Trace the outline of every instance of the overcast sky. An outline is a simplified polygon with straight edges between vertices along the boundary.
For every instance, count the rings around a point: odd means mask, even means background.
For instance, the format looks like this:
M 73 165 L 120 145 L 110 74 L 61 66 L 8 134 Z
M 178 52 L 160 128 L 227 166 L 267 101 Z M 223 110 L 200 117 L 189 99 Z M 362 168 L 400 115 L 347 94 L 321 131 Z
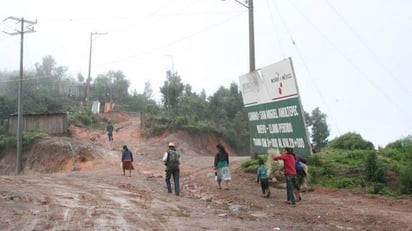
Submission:
M 412 0 L 347 0 L 343 1 L 321 0 L 254 0 L 256 61 L 256 68 L 261 68 L 289 57 L 292 58 L 304 110 L 310 112 L 317 107 L 328 116 L 327 121 L 331 131 L 330 140 L 349 131 L 361 134 L 363 138 L 381 146 L 412 134 L 411 78 L 412 42 Z M 92 66 L 91 71 L 92 78 L 109 70 L 121 70 L 132 83 L 132 87 L 142 94 L 145 82 L 150 81 L 155 94 L 159 98 L 159 88 L 165 80 L 167 70 L 174 70 L 181 76 L 183 83 L 190 84 L 198 94 L 203 88 L 209 96 L 221 86 L 228 87 L 231 82 L 239 82 L 238 77 L 249 71 L 248 32 L 248 9 L 233 0 L 158 0 L 154 1 L 130 0 L 107 1 L 101 0 L 59 0 L 15 0 L 3 2 L 0 8 L 0 30 L 10 32 L 18 28 L 13 21 L 4 19 L 10 16 L 36 21 L 35 32 L 24 36 L 24 69 L 33 69 L 36 62 L 41 62 L 42 57 L 49 55 L 54 57 L 58 65 L 67 66 L 71 76 L 76 77 L 79 72 L 87 76 L 91 32 L 109 33 L 101 36 L 93 36 Z M 0 71 L 19 70 L 20 37 L 0 33 Z

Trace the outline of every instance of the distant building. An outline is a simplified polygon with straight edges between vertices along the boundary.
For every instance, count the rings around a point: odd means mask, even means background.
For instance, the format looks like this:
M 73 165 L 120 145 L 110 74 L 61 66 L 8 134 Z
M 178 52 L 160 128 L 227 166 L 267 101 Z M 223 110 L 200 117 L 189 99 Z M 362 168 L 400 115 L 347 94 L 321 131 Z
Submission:
M 42 114 L 23 114 L 23 131 L 41 131 L 50 135 L 61 135 L 67 132 L 68 125 L 67 118 L 67 113 L 46 113 Z M 17 113 L 9 116 L 9 129 L 8 131 L 10 135 L 17 135 Z

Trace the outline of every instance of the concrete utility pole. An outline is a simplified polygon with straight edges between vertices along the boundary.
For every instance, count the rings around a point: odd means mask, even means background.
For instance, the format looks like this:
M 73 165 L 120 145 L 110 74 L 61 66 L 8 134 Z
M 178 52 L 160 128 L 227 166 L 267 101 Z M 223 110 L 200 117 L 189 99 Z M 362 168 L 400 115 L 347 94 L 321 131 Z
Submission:
M 255 49 L 254 28 L 254 11 L 253 0 L 246 0 L 245 3 L 242 2 L 238 0 L 233 0 L 244 7 L 248 8 L 249 26 L 249 72 L 252 72 L 256 71 L 255 62 Z M 251 138 L 250 141 L 250 151 L 251 159 L 254 159 L 253 147 L 253 143 Z
M 17 132 L 17 152 L 16 173 L 20 175 L 22 168 L 22 151 L 23 143 L 22 145 L 23 127 L 23 112 L 22 93 L 23 71 L 23 48 L 24 34 L 27 33 L 35 32 L 34 28 L 34 24 L 36 24 L 38 20 L 34 21 L 25 20 L 23 17 L 19 18 L 10 16 L 3 21 L 9 20 L 13 20 L 17 23 L 21 23 L 21 29 L 14 32 L 4 32 L 10 35 L 20 35 L 21 39 L 20 54 L 20 79 L 18 87 L 18 109 Z M 25 26 L 26 23 L 26 28 Z
M 91 76 L 91 72 L 92 48 L 93 36 L 98 35 L 105 35 L 109 34 L 107 32 L 105 33 L 92 32 L 90 35 L 90 43 L 89 60 L 88 74 L 87 81 L 86 98 L 86 107 L 89 107 L 90 93 L 90 88 Z

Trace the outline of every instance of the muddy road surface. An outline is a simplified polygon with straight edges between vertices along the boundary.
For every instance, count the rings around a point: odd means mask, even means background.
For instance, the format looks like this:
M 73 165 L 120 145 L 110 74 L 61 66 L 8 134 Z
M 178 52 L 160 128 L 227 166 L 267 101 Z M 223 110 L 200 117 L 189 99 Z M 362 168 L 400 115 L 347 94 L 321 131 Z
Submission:
M 113 115 L 112 119 L 115 123 L 114 142 L 108 142 L 103 131 L 92 131 L 81 128 L 73 128 L 71 138 L 56 138 L 72 144 L 75 154 L 81 147 L 92 150 L 94 159 L 75 163 L 68 158 L 62 171 L 51 173 L 40 173 L 26 167 L 22 175 L 4 174 L 0 177 L 0 230 L 286 230 L 412 230 L 412 199 L 398 199 L 375 195 L 371 195 L 359 190 L 337 190 L 309 187 L 295 208 L 285 203 L 286 192 L 282 182 L 271 185 L 271 198 L 262 198 L 254 173 L 245 173 L 239 169 L 240 163 L 250 158 L 233 155 L 229 157 L 232 179 L 229 190 L 219 190 L 214 179 L 213 162 L 213 153 L 204 150 L 205 142 L 214 146 L 216 141 L 210 138 L 198 140 L 181 133 L 167 134 L 161 137 L 145 139 L 139 135 L 139 120 L 137 116 L 123 114 Z M 160 161 L 169 141 L 175 142 L 183 157 L 181 169 L 181 196 L 167 193 L 164 178 L 164 166 Z M 131 177 L 123 175 L 120 165 L 120 151 L 123 144 L 127 144 L 134 154 L 134 169 Z M 41 164 L 46 168 L 57 163 L 43 160 Z M 53 157 L 59 153 L 45 153 Z

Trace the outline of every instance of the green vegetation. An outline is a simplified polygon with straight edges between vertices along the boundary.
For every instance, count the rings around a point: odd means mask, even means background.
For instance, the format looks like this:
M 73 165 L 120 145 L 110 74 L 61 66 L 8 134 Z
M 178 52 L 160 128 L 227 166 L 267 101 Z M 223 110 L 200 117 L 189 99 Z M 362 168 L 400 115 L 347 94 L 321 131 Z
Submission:
M 145 83 L 144 93 L 129 93 L 130 82 L 121 71 L 109 71 L 87 81 L 80 72 L 76 79 L 68 75 L 66 67 L 57 65 L 53 57 L 47 56 L 31 70 L 25 70 L 25 82 L 23 86 L 23 113 L 68 112 L 69 123 L 80 122 L 86 126 L 104 130 L 105 123 L 98 123 L 97 116 L 84 106 L 96 100 L 102 103 L 114 103 L 116 110 L 128 111 L 140 113 L 142 121 L 143 134 L 147 136 L 157 136 L 167 131 L 185 130 L 193 134 L 211 134 L 223 138 L 238 154 L 249 155 L 249 132 L 248 119 L 244 109 L 241 94 L 237 84 L 232 82 L 228 88 L 222 86 L 210 96 L 206 96 L 206 92 L 196 93 L 189 84 L 184 84 L 177 72 L 167 71 L 165 83 L 160 87 L 161 103 L 154 101 L 150 82 Z M 310 114 L 305 112 L 305 118 L 315 150 L 320 153 L 308 158 L 312 185 L 340 188 L 352 188 L 361 187 L 372 193 L 391 194 L 412 194 L 412 137 L 406 137 L 377 150 L 372 143 L 363 139 L 358 133 L 348 133 L 328 142 L 329 132 L 325 115 L 316 107 Z M 0 86 L 0 149 L 16 145 L 16 138 L 8 136 L 8 116 L 17 112 L 17 92 L 19 73 L 0 71 L 0 77 L 4 81 Z M 28 144 L 40 137 L 41 133 L 24 132 L 24 144 Z M 256 171 L 258 158 L 242 164 L 242 168 L 248 171 Z
M 327 118 L 326 114 L 322 113 L 318 107 L 312 111 L 311 115 L 308 114 L 310 113 L 304 113 L 306 122 L 308 127 L 311 129 L 311 136 L 312 144 L 314 145 L 315 149 L 320 149 L 326 146 L 328 142 L 328 138 L 330 134 L 326 119 Z
M 369 142 L 363 140 L 361 136 L 353 133 L 345 134 L 333 141 L 319 153 L 317 153 L 307 158 L 311 180 L 310 185 L 315 187 L 317 186 L 341 189 L 347 189 L 362 188 L 369 193 L 394 196 L 405 195 L 412 195 L 412 137 L 408 137 L 394 142 L 376 151 L 370 148 Z M 250 160 L 241 164 L 241 168 L 250 173 L 254 173 L 257 167 L 257 160 Z M 340 149 L 336 148 L 336 144 L 340 144 Z M 352 148 L 354 147 L 364 147 L 362 148 Z M 350 144 L 351 141 L 355 145 Z
M 351 132 L 350 132 L 336 138 L 329 143 L 329 147 L 337 149 L 350 150 L 354 150 L 358 149 L 365 150 L 373 150 L 374 148 L 373 144 L 369 141 L 365 141 L 361 136 L 361 135 Z
M 78 120 L 79 120 L 86 126 L 92 126 L 93 124 L 97 124 L 97 118 L 91 111 L 84 109 L 79 109 L 79 110 L 74 112 L 73 114 L 69 114 L 68 117 L 68 123 L 71 124 Z
M 22 138 L 23 140 L 23 145 L 28 145 L 32 144 L 37 140 L 45 135 L 44 133 L 35 131 L 25 131 Z M 0 151 L 4 150 L 6 148 L 12 147 L 16 147 L 17 145 L 17 140 L 16 136 L 10 136 L 0 135 Z

